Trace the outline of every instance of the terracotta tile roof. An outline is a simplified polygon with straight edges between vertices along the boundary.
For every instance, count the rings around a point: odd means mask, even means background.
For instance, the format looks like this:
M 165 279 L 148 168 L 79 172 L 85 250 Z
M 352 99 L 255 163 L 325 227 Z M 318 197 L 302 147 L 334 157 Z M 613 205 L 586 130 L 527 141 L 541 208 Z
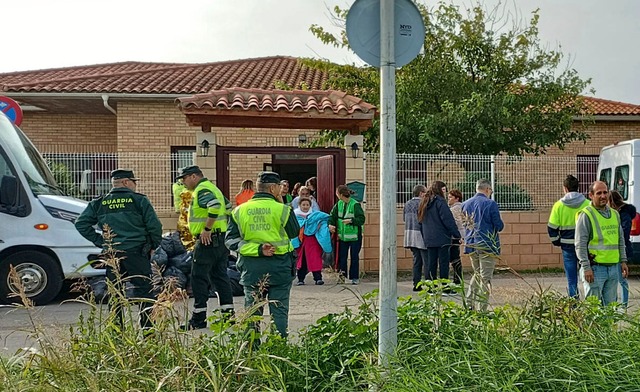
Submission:
M 322 89 L 327 75 L 322 71 L 308 68 L 299 64 L 297 59 L 292 57 L 279 56 L 200 64 L 127 62 L 7 73 L 0 73 L 0 91 L 9 92 L 101 93 L 181 94 L 195 94 L 232 87 L 267 89 L 275 88 L 277 83 L 281 83 L 298 88 Z
M 199 64 L 175 63 L 154 63 L 128 62 L 91 65 L 63 68 L 0 73 L 0 92 L 10 96 L 14 93 L 97 93 L 164 94 L 189 95 L 236 87 L 251 89 L 275 89 L 280 83 L 297 88 L 319 90 L 323 89 L 327 76 L 325 72 L 308 68 L 299 64 L 297 58 L 284 56 L 268 57 Z M 640 105 L 626 103 L 590 97 L 584 97 L 595 115 L 640 115 Z M 34 103 L 43 104 L 39 101 Z
M 591 114 L 596 115 L 640 115 L 640 105 L 633 104 L 597 98 L 591 97 L 584 97 L 585 101 L 591 110 Z
M 365 102 L 361 99 L 336 90 L 295 90 L 291 91 L 281 90 L 270 90 L 235 88 L 229 88 L 177 99 L 181 110 L 192 111 L 199 109 L 216 109 L 264 112 L 306 112 L 314 111 L 320 113 L 330 113 L 340 115 L 352 114 L 356 112 L 367 113 L 375 113 L 375 106 Z

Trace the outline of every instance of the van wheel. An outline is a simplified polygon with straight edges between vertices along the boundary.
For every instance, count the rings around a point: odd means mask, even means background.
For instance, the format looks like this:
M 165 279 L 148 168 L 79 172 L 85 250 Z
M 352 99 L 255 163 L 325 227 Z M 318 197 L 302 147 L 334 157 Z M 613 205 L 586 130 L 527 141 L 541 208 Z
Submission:
M 13 296 L 12 293 L 17 293 L 18 289 L 13 283 L 9 273 L 11 264 L 15 267 L 19 280 L 24 288 L 25 294 L 37 305 L 43 305 L 53 300 L 60 293 L 64 278 L 59 266 L 55 259 L 45 253 L 34 251 L 20 251 L 9 256 L 0 263 L 0 300 L 9 303 L 14 303 L 21 302 L 19 297 Z

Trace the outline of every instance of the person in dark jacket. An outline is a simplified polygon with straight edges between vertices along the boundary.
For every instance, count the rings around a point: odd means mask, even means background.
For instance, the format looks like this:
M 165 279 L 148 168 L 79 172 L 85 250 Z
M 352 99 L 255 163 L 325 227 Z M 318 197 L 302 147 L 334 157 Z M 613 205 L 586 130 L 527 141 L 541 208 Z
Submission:
M 627 260 L 631 260 L 633 253 L 633 248 L 630 237 L 632 222 L 636 215 L 636 208 L 631 204 L 625 203 L 621 194 L 617 190 L 612 190 L 609 195 L 609 206 L 619 212 L 625 245 L 625 251 Z M 627 308 L 629 296 L 628 281 L 622 274 L 622 270 L 620 269 L 619 279 L 622 290 L 622 303 Z
M 75 227 L 82 236 L 99 247 L 104 247 L 104 238 L 94 230 L 95 224 L 101 229 L 107 224 L 115 236 L 112 246 L 116 251 L 116 256 L 122 259 L 119 264 L 119 272 L 122 278 L 126 278 L 133 284 L 135 297 L 150 300 L 154 299 L 151 284 L 151 269 L 150 258 L 153 252 L 160 244 L 162 239 L 162 226 L 153 207 L 145 195 L 135 192 L 138 180 L 131 170 L 118 169 L 111 172 L 112 188 L 109 193 L 91 201 L 75 223 Z M 151 308 L 151 304 L 140 302 L 140 325 L 146 329 L 151 327 L 149 316 Z M 111 266 L 107 265 L 107 279 L 118 284 L 116 274 Z M 123 324 L 123 314 L 121 308 L 116 308 L 116 322 Z M 122 291 L 125 287 L 119 287 Z
M 444 197 L 445 195 L 446 185 L 441 181 L 434 181 L 421 201 L 418 210 L 418 220 L 420 223 L 423 240 L 427 250 L 428 270 L 429 280 L 436 280 L 436 274 L 439 266 L 440 271 L 439 276 L 440 279 L 449 279 L 449 265 L 450 259 L 449 252 L 453 239 L 459 243 L 461 236 L 452 213 Z
M 403 211 L 403 218 L 405 226 L 404 231 L 404 247 L 409 249 L 412 253 L 413 257 L 413 268 L 412 272 L 413 282 L 413 291 L 421 291 L 419 284 L 423 278 L 428 280 L 428 263 L 427 252 L 422 235 L 420 224 L 417 216 L 420 203 L 427 191 L 427 189 L 424 185 L 420 184 L 413 187 L 413 198 L 406 202 Z

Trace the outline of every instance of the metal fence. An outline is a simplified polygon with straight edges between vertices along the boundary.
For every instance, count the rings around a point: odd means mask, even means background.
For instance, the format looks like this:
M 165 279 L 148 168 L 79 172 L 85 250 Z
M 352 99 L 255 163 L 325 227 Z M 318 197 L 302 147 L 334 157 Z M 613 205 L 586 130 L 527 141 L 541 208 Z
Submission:
M 397 201 L 399 207 L 412 197 L 412 188 L 417 184 L 428 185 L 435 180 L 441 180 L 446 183 L 449 189 L 459 189 L 465 199 L 475 194 L 475 182 L 481 178 L 492 179 L 495 198 L 502 210 L 548 210 L 562 195 L 562 182 L 568 173 L 578 177 L 581 183 L 581 191 L 585 194 L 589 184 L 596 179 L 598 156 L 565 157 L 561 156 L 520 157 L 500 156 L 471 156 L 398 154 L 397 159 Z M 180 168 L 195 163 L 195 152 L 183 152 L 174 154 L 142 153 L 90 154 L 43 153 L 54 174 L 58 183 L 67 194 L 83 199 L 89 200 L 107 192 L 111 187 L 110 172 L 117 167 L 131 168 L 141 180 L 138 184 L 138 191 L 147 195 L 159 213 L 165 213 L 173 210 L 171 186 Z M 379 208 L 380 161 L 378 154 L 366 154 L 365 179 L 367 208 L 372 209 Z
M 598 156 L 580 156 L 576 157 L 554 156 L 528 156 L 524 157 L 504 156 L 480 156 L 398 154 L 397 159 L 397 200 L 399 207 L 412 197 L 412 190 L 415 185 L 422 184 L 427 186 L 435 180 L 440 180 L 446 183 L 449 189 L 459 189 L 465 199 L 475 194 L 475 182 L 483 177 L 492 181 L 495 199 L 503 210 L 525 211 L 530 210 L 547 210 L 563 195 L 562 182 L 569 173 L 576 176 L 581 182 L 581 192 L 586 193 L 589 184 L 596 179 Z M 366 154 L 366 162 L 367 208 L 379 208 L 379 201 L 380 177 L 380 160 L 378 154 Z
M 142 179 L 138 183 L 137 191 L 146 194 L 152 202 L 157 212 L 165 213 L 173 210 L 172 192 L 171 187 L 179 168 L 193 164 L 195 159 L 195 152 L 184 152 L 171 154 L 145 153 L 92 154 L 69 153 L 47 153 L 43 154 L 50 167 L 59 186 L 69 195 L 86 200 L 90 200 L 107 192 L 111 187 L 110 172 L 116 168 L 129 168 L 133 170 L 135 175 Z

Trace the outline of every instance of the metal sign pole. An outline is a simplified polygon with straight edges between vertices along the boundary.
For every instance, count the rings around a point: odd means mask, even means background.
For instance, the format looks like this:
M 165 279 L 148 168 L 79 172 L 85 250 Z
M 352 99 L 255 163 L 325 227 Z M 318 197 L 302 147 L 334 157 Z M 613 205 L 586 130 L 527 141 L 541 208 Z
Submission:
M 396 118 L 395 73 L 394 0 L 380 0 L 380 31 L 381 35 L 380 50 L 380 86 L 381 107 L 380 140 L 380 199 L 381 203 L 380 212 L 380 291 L 379 304 L 380 308 L 379 329 L 379 355 L 378 360 L 380 365 L 386 367 L 397 346 L 397 286 L 396 229 Z

